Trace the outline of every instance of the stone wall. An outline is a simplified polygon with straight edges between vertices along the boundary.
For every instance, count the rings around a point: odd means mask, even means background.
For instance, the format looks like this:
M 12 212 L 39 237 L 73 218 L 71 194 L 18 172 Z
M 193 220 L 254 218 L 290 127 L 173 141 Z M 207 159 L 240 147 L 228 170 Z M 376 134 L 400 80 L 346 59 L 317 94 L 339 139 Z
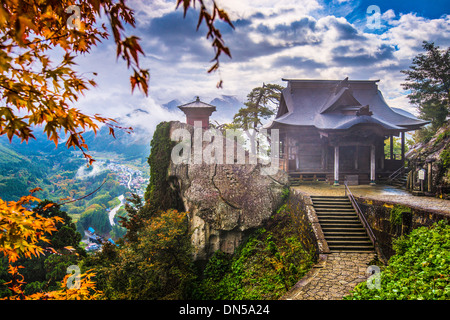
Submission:
M 295 219 L 292 219 L 293 223 L 293 227 L 297 230 L 301 241 L 307 248 L 309 250 L 311 249 L 316 252 L 317 258 L 322 253 L 329 249 L 324 239 L 318 220 L 313 218 L 316 216 L 310 197 L 290 188 L 290 193 L 288 201 L 286 205 L 288 210 L 295 215 Z
M 407 234 L 416 228 L 423 226 L 429 226 L 438 221 L 444 219 L 450 222 L 450 217 L 440 212 L 418 208 L 410 206 L 400 205 L 394 202 L 375 200 L 358 196 L 354 196 L 356 200 L 372 229 L 385 259 L 389 259 L 395 252 L 392 248 L 392 244 L 394 239 L 402 235 Z M 393 210 L 400 213 L 396 216 L 392 214 Z
M 317 246 L 318 254 L 330 253 L 330 251 L 326 241 L 322 230 L 311 199 L 310 196 L 299 191 L 300 190 L 291 189 L 292 200 L 295 204 L 298 211 L 304 212 L 309 221 L 310 229 L 314 236 Z

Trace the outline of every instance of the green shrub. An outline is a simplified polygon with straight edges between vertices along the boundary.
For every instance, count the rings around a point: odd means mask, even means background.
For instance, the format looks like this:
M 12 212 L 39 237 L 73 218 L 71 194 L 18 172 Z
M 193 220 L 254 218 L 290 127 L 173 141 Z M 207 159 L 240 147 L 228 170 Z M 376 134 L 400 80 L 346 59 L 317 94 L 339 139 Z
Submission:
M 450 168 L 450 151 L 449 149 L 445 149 L 440 155 L 440 159 L 442 163 L 443 169 L 445 169 Z
M 218 251 L 210 258 L 203 272 L 204 278 L 199 282 L 194 291 L 193 298 L 198 299 L 220 299 L 243 300 L 278 299 L 298 281 L 314 264 L 316 257 L 315 247 L 311 245 L 299 228 L 292 227 L 298 222 L 294 214 L 290 212 L 289 205 L 283 205 L 273 216 L 270 223 L 264 228 L 259 228 L 242 244 L 238 247 L 233 255 L 226 254 Z
M 380 289 L 369 289 L 365 282 L 358 284 L 346 299 L 364 300 L 450 300 L 450 226 L 444 220 L 434 224 L 430 227 L 421 227 L 414 230 L 407 236 L 403 236 L 397 239 L 394 243 L 394 247 L 396 254 L 390 258 L 388 266 L 382 268 L 381 275 L 381 284 Z
M 391 225 L 401 225 L 402 223 L 402 214 L 405 212 L 411 212 L 411 208 L 409 207 L 404 206 L 395 204 L 391 210 L 390 213 L 390 219 Z
M 150 179 L 145 194 L 145 199 L 149 207 L 149 211 L 152 215 L 158 211 L 162 211 L 170 209 L 175 209 L 179 211 L 184 211 L 184 207 L 182 201 L 179 196 L 178 190 L 174 190 L 169 181 L 168 172 L 171 161 L 171 152 L 176 143 L 170 139 L 170 132 L 171 122 L 162 122 L 157 125 L 150 145 L 151 147 L 151 152 L 148 159 L 148 163 L 150 167 Z
M 445 139 L 447 139 L 450 135 L 450 130 L 447 130 L 438 135 L 434 143 L 434 147 L 435 146 Z

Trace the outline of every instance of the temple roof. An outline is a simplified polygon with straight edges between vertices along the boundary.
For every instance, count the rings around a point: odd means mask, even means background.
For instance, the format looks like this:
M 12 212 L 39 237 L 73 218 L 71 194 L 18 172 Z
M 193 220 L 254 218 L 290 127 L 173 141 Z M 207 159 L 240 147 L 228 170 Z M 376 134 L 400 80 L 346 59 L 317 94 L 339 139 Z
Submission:
M 387 130 L 402 131 L 415 130 L 428 123 L 401 109 L 389 107 L 377 85 L 378 80 L 345 80 L 314 80 L 292 79 L 282 79 L 289 83 L 282 93 L 276 118 L 266 127 L 271 128 L 278 125 L 276 124 L 298 126 L 314 126 L 319 129 L 330 130 L 348 129 L 357 124 L 371 124 L 380 126 Z
M 185 111 L 191 109 L 206 109 L 212 111 L 210 112 L 216 111 L 216 107 L 212 105 L 202 102 L 198 96 L 197 96 L 195 101 L 179 106 L 178 107 L 180 110 Z

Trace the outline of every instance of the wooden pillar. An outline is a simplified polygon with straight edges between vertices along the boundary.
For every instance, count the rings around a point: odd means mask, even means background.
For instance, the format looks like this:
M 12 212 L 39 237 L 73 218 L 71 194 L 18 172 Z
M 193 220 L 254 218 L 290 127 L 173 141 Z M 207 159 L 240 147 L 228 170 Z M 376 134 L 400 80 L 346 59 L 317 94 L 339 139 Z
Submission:
M 393 153 L 394 147 L 394 142 L 393 135 L 390 135 L 390 159 L 393 160 L 394 158 L 394 151 Z
M 405 132 L 401 132 L 401 154 L 402 166 L 404 165 L 405 157 Z
M 286 172 L 289 173 L 289 137 L 287 133 L 286 132 L 286 137 L 285 142 L 286 140 L 286 144 L 285 151 L 286 149 L 285 155 L 286 159 L 284 160 L 286 161 L 285 164 Z
M 339 185 L 339 146 L 335 146 L 334 149 L 334 185 L 337 186 Z
M 359 146 L 357 145 L 355 146 L 354 163 L 354 169 L 357 170 L 359 169 Z
M 431 193 L 432 191 L 432 163 L 430 162 L 428 162 L 427 179 L 427 191 Z
M 322 144 L 321 153 L 321 166 L 323 171 L 327 170 L 326 169 L 327 159 L 327 152 L 326 148 L 327 148 L 325 144 Z
M 375 149 L 376 151 L 375 145 L 371 145 L 370 154 L 370 185 L 375 185 L 375 180 L 376 160 L 375 154 L 376 155 Z

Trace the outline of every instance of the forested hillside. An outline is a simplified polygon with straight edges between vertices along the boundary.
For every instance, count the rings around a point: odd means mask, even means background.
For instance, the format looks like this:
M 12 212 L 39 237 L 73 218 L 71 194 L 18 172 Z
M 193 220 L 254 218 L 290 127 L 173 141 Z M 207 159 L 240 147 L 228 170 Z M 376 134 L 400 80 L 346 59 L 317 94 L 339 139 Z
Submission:
M 146 159 L 143 145 L 139 145 L 127 154 L 129 143 L 125 132 L 120 133 L 115 139 L 107 133 L 108 129 L 102 129 L 95 138 L 88 133 L 87 137 L 93 146 L 89 149 L 95 154 L 96 163 L 89 167 L 80 152 L 69 151 L 61 142 L 57 149 L 53 142 L 47 140 L 46 136 L 39 128 L 35 132 L 36 140 L 30 140 L 28 144 L 20 143 L 16 138 L 10 143 L 6 137 L 0 137 L 0 192 L 1 198 L 7 201 L 16 201 L 31 190 L 38 187 L 43 189 L 35 193 L 39 198 L 62 204 L 62 210 L 67 212 L 77 226 L 78 231 L 82 234 L 90 227 L 94 228 L 98 233 L 110 237 L 117 238 L 124 234 L 124 229 L 116 225 L 112 226 L 109 220 L 108 213 L 112 208 L 120 204 L 119 195 L 130 196 L 130 192 L 137 192 L 145 186 L 148 180 Z M 117 213 L 115 220 L 126 213 L 122 207 Z M 109 151 L 106 155 L 102 150 Z M 131 185 L 132 180 L 136 182 Z

